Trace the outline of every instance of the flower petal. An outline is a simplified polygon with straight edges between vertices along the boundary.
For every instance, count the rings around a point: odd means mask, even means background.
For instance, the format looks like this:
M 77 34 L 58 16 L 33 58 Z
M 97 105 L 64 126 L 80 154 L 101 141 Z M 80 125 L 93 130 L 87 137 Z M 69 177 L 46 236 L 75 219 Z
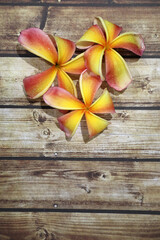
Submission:
M 76 45 L 75 47 L 75 43 L 67 39 L 64 39 L 57 36 L 54 37 L 55 39 L 58 50 L 58 64 L 60 65 L 67 62 L 73 55 L 75 51 Z
M 77 110 L 73 111 L 62 116 L 58 118 L 58 120 L 61 130 L 64 131 L 67 137 L 72 137 L 76 131 L 77 128 L 83 116 L 84 112 L 84 110 Z
M 89 111 L 91 111 L 93 113 L 114 113 L 115 111 L 113 103 L 109 93 L 107 90 L 108 89 L 105 89 L 102 95 L 93 103 L 89 109 Z
M 90 138 L 91 137 L 92 137 L 103 131 L 108 125 L 109 124 L 108 121 L 101 118 L 95 115 L 89 111 L 86 111 L 85 114 L 86 119 L 87 123 L 88 130 Z
M 52 107 L 63 110 L 71 110 L 84 109 L 84 104 L 70 93 L 64 89 L 59 87 L 52 87 L 44 94 L 43 98 L 46 103 Z
M 110 46 L 113 48 L 123 48 L 131 51 L 140 56 L 142 56 L 143 52 L 145 49 L 145 47 L 143 39 L 141 36 L 141 35 L 134 33 L 124 33 L 119 36 L 112 42 Z
M 58 70 L 57 74 L 58 82 L 59 87 L 60 87 L 65 89 L 72 94 L 72 95 L 77 96 L 77 93 L 76 88 L 72 80 L 63 70 L 59 69 Z
M 104 46 L 106 42 L 105 37 L 101 28 L 97 25 L 94 25 L 90 27 L 79 40 L 76 44 L 77 48 L 81 49 L 85 49 L 91 46 L 95 43 L 99 44 Z
M 80 78 L 80 88 L 84 103 L 85 103 L 86 107 L 89 107 L 91 105 L 95 95 L 102 82 L 99 76 L 96 76 L 90 73 L 91 74 L 89 74 L 86 69 L 81 75 Z
M 68 62 L 62 65 L 61 64 L 61 69 L 62 69 L 66 72 L 73 74 L 81 74 L 81 72 L 82 72 L 86 69 L 85 65 L 84 54 L 83 52 L 82 54 L 80 54 Z
M 48 89 L 52 84 L 55 78 L 57 73 L 57 69 L 56 70 L 55 66 L 54 66 L 41 73 L 28 77 L 27 77 L 23 80 L 24 86 L 26 92 L 29 97 L 34 99 L 39 97 L 43 95 Z
M 95 24 L 99 24 L 100 26 L 104 28 L 106 34 L 107 42 L 108 43 L 110 42 L 119 35 L 122 29 L 122 27 L 119 27 L 119 26 L 112 23 L 108 21 L 103 19 L 100 17 L 96 17 L 94 21 Z
M 57 52 L 55 47 L 49 36 L 40 29 L 36 28 L 28 28 L 30 29 L 23 30 L 20 35 L 18 39 L 18 40 L 23 47 L 24 47 L 29 51 L 37 55 L 54 64 L 57 62 L 58 58 Z
M 105 51 L 105 55 L 106 73 L 106 80 L 107 82 L 110 86 L 118 91 L 120 91 L 127 87 L 131 81 L 132 79 L 131 75 L 128 69 L 127 65 L 124 60 L 115 50 L 111 49 Z
M 85 53 L 85 60 L 87 69 L 94 73 L 95 74 L 100 76 L 103 81 L 104 78 L 102 72 L 102 61 L 105 49 L 103 46 L 99 45 L 95 45 L 88 49 Z

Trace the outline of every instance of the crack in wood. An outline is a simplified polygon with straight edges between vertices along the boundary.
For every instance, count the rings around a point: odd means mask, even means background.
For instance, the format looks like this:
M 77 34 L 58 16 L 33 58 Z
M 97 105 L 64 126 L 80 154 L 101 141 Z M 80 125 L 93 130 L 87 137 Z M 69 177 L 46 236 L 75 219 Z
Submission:
M 40 29 L 43 30 L 45 26 L 48 15 L 48 6 L 45 6 L 42 12 L 42 19 L 40 25 Z

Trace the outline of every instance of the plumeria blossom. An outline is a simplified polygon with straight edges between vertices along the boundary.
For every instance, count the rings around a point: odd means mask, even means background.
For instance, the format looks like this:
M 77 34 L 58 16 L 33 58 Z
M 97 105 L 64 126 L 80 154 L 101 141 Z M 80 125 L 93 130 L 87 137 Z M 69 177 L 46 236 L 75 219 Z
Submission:
M 64 131 L 67 137 L 72 137 L 74 134 L 84 114 L 85 115 L 89 134 L 90 137 L 92 137 L 104 130 L 108 125 L 108 121 L 101 118 L 95 114 L 113 113 L 115 112 L 113 103 L 111 98 L 106 88 L 102 95 L 92 104 L 94 98 L 96 93 L 102 82 L 99 76 L 89 74 L 86 69 L 81 75 L 79 85 L 80 83 L 80 89 L 84 103 L 79 100 L 74 96 L 66 90 L 59 87 L 53 87 L 48 90 L 43 96 L 45 102 L 52 107 L 62 110 L 74 110 L 58 118 L 58 120 L 61 130 Z
M 120 91 L 127 87 L 130 82 L 132 78 L 128 68 L 124 60 L 117 51 L 113 49 L 119 48 L 123 48 L 129 50 L 138 55 L 141 56 L 145 48 L 143 39 L 140 35 L 132 32 L 122 33 L 124 34 L 119 35 L 122 29 L 122 28 L 106 20 L 104 20 L 100 17 L 96 17 L 94 23 L 95 25 L 91 26 L 84 34 L 77 43 L 77 47 L 81 49 L 87 49 L 85 53 L 85 60 L 87 69 L 98 75 L 103 79 L 104 79 L 102 71 L 102 62 L 103 56 L 105 56 L 106 80 L 111 87 L 119 91 Z
M 31 28 L 22 31 L 18 39 L 21 45 L 29 51 L 41 57 L 54 65 L 47 70 L 41 73 L 39 73 L 33 76 L 27 77 L 24 80 L 24 87 L 26 92 L 29 97 L 34 99 L 39 97 L 43 95 L 49 88 L 52 84 L 57 74 L 59 88 L 64 88 L 72 94 L 76 96 L 76 89 L 74 84 L 72 80 L 67 73 L 80 74 L 85 69 L 84 58 L 83 54 L 78 55 L 78 56 L 71 60 L 70 60 L 75 51 L 75 43 L 69 40 L 61 38 L 57 36 L 49 36 L 41 30 L 37 28 Z

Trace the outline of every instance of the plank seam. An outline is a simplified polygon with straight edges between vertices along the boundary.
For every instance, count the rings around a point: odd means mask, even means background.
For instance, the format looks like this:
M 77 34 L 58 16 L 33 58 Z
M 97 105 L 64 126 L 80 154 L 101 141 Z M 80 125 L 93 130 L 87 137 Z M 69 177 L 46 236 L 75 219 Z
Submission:
M 112 7 L 151 7 L 160 6 L 160 3 L 139 3 L 135 2 L 134 4 L 134 0 L 132 3 L 123 3 L 113 2 L 113 0 L 109 0 L 109 6 Z
M 160 211 L 142 210 L 115 210 L 101 209 L 103 210 L 95 209 L 55 209 L 31 208 L 0 208 L 0 212 L 55 212 L 72 213 L 92 213 L 113 214 L 123 214 L 146 215 L 160 215 Z
M 2 2 L 1 1 L 0 6 L 36 6 L 47 6 L 47 7 L 51 6 L 66 7 L 87 7 L 106 7 L 104 6 L 111 7 L 120 7 L 118 8 L 125 7 L 151 7 L 160 6 L 160 3 L 129 3 L 131 4 L 123 3 L 125 4 L 114 3 L 114 2 L 109 0 L 108 3 L 89 3 L 69 3 L 69 4 L 62 2 L 64 3 L 58 3 L 60 2 L 54 3 L 47 3 L 43 2 L 35 3 L 21 3 L 23 2 L 15 3 L 8 3 Z
M 2 160 L 6 161 L 7 160 L 18 160 L 29 161 L 27 160 L 36 161 L 91 161 L 104 162 L 102 161 L 111 162 L 159 162 L 160 164 L 160 158 L 155 159 L 153 158 L 144 159 L 130 158 L 76 158 L 58 157 L 54 157 L 56 158 L 50 157 L 19 157 L 15 157 L 1 156 L 0 158 L 0 162 Z
M 21 105 L 23 106 L 17 105 L 0 105 L 0 109 L 5 109 L 3 108 L 10 109 L 53 109 L 51 110 L 55 109 L 49 106 L 42 106 L 26 105 Z M 119 106 L 115 107 L 115 110 L 145 110 L 143 111 L 148 110 L 158 110 L 158 111 L 160 110 L 160 106 L 142 106 L 144 107 L 138 106 L 132 106 L 134 107 L 130 106 L 128 107 L 126 106 Z
M 108 3 L 91 3 L 93 4 L 87 3 L 72 3 L 68 4 L 63 2 L 64 3 L 58 3 L 60 2 L 54 3 L 47 3 L 43 2 L 39 3 L 24 3 L 20 2 L 22 3 L 0 3 L 0 6 L 33 6 L 35 7 L 40 6 L 44 7 L 43 6 L 51 7 L 49 6 L 60 7 L 86 7 L 86 6 L 91 7 L 101 7 L 108 6 L 109 8 L 110 4 Z
M 24 52 L 24 50 L 20 51 L 17 51 L 17 53 L 0 53 L 0 56 L 1 58 L 6 57 L 6 58 L 9 57 L 20 57 L 29 58 L 27 57 L 34 58 L 38 58 L 37 56 L 31 53 L 21 53 L 22 51 Z M 141 59 L 144 58 L 144 59 L 148 58 L 150 59 L 155 58 L 153 59 L 158 58 L 159 60 L 160 56 L 160 51 L 158 54 L 148 55 L 147 54 L 142 56 Z M 130 59 L 139 59 L 139 57 L 135 55 L 122 55 L 123 58 Z M 78 53 L 79 55 L 82 52 L 77 52 L 77 54 L 73 55 L 73 57 L 76 57 Z M 148 52 L 148 54 L 152 54 L 152 52 Z M 8 52 L 13 50 L 7 50 Z M 43 24 L 41 27 L 42 30 L 43 26 Z

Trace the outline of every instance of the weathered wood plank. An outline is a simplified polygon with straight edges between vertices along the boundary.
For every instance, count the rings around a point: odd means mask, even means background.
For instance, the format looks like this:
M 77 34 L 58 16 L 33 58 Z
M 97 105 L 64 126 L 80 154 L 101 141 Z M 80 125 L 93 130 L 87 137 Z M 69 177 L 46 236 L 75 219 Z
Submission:
M 133 110 L 123 111 L 117 110 L 117 113 L 113 115 L 111 122 L 112 124 L 107 127 L 109 128 L 92 140 L 88 141 L 88 133 L 85 120 L 82 120 L 81 124 L 71 141 L 66 141 L 64 134 L 57 126 L 57 121 L 56 117 L 60 115 L 59 111 L 52 109 L 0 109 L 0 132 L 1 140 L 0 147 L 2 150 L 0 156 L 30 156 L 34 157 L 38 156 L 63 157 L 105 157 L 110 158 L 114 157 L 147 158 L 160 158 L 160 110 L 154 110 L 150 111 L 146 110 Z M 111 119 L 111 117 L 103 116 L 107 119 Z
M 2 6 L 0 10 L 0 22 L 1 20 L 0 39 L 1 53 L 18 53 L 16 52 L 22 53 L 24 52 L 23 48 L 18 44 L 17 39 L 20 31 L 29 27 L 38 27 L 46 25 L 44 30 L 48 33 L 59 35 L 62 37 L 72 39 L 70 40 L 76 41 L 80 38 L 83 32 L 90 27 L 95 16 L 101 16 L 119 25 L 123 26 L 124 31 L 134 31 L 142 34 L 144 38 L 146 46 L 146 50 L 144 54 L 146 56 L 160 55 L 160 48 L 159 44 L 160 40 L 160 27 L 158 23 L 160 7 L 144 7 L 142 10 L 142 7 L 125 7 L 121 8 L 117 7 L 95 7 L 89 6 L 86 8 L 85 6 L 77 7 L 72 6 L 67 8 L 63 6 L 49 7 L 48 12 L 48 16 L 45 24 L 44 16 L 46 16 L 47 12 L 47 8 L 43 7 L 35 6 L 20 6 L 22 7 L 14 6 L 10 7 Z
M 24 213 L 12 213 L 9 212 L 5 213 L 0 213 L 0 232 L 1 240 L 11 239 L 14 240 L 19 240 L 23 239 L 28 240 L 34 239 L 39 240 L 43 239 L 66 240 L 83 240 L 81 239 L 90 240 L 102 240 L 106 239 L 111 240 L 117 240 L 121 239 L 126 240 L 150 240 L 159 239 L 160 233 L 160 216 L 152 215 L 116 214 L 105 214 L 83 213 L 30 213 L 32 212 Z
M 112 209 L 121 210 L 128 209 L 147 210 L 160 210 L 160 163 L 156 162 L 152 163 L 153 162 L 106 162 L 92 161 L 92 163 L 87 161 L 61 161 L 15 160 L 0 160 L 0 193 L 0 204 L 1 208 L 48 208 L 52 209 L 55 207 L 59 209 Z
M 9 7 L 7 6 L 1 6 L 0 11 L 0 20 L 1 24 L 0 29 L 0 53 L 16 53 L 19 51 L 19 47 L 18 38 L 19 34 L 24 28 L 37 27 L 39 28 L 43 20 L 43 16 L 45 9 L 45 7 L 31 7 L 13 6 Z
M 121 94 L 109 88 L 112 98 L 116 107 L 123 106 L 139 106 L 143 107 L 150 106 L 160 106 L 160 59 L 143 59 L 143 58 L 136 61 L 133 59 L 126 59 L 128 65 L 133 76 L 133 80 L 129 87 Z M 0 77 L 0 105 L 15 105 L 19 106 L 30 105 L 45 105 L 44 102 L 39 99 L 37 100 L 28 100 L 23 89 L 23 79 L 27 76 L 33 75 L 50 67 L 50 65 L 44 61 L 38 58 L 12 58 L 1 58 L 1 62 L 0 66 L 1 70 Z M 107 85 L 105 81 L 102 86 L 104 89 Z M 103 89 L 99 90 L 99 96 L 103 90 Z M 78 79 L 79 75 L 78 77 L 73 76 L 74 79 Z M 57 84 L 56 80 L 54 84 Z

